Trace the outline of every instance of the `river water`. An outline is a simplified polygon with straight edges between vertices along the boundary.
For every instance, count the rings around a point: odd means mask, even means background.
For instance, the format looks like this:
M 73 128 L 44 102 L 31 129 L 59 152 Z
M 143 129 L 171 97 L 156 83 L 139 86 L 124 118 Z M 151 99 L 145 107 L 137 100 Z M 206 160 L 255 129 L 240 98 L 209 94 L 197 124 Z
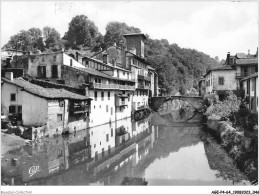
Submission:
M 47 139 L 41 141 L 10 152 L 3 157 L 1 166 L 2 170 L 1 178 L 4 185 L 97 185 L 171 185 L 175 186 L 190 185 L 250 185 L 247 177 L 240 172 L 235 166 L 232 160 L 227 155 L 214 138 L 209 134 L 207 130 L 196 118 L 191 121 L 185 122 L 175 122 L 174 111 L 169 112 L 159 113 L 153 113 L 147 118 L 137 122 L 133 121 L 129 118 L 89 129 L 83 130 L 67 136 Z

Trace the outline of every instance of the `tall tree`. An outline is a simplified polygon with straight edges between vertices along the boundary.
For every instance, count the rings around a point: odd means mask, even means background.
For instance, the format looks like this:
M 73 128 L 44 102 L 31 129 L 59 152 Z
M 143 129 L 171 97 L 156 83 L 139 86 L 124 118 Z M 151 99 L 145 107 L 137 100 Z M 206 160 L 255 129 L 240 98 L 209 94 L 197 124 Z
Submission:
M 109 22 L 106 27 L 106 33 L 104 37 L 104 41 L 107 46 L 110 46 L 114 44 L 115 43 L 119 44 L 120 41 L 125 39 L 124 38 L 123 36 L 124 34 L 133 33 L 139 33 L 141 32 L 140 29 L 132 26 L 128 26 L 126 23 L 116 22 Z
M 43 28 L 43 34 L 45 45 L 46 48 L 52 51 L 56 51 L 61 50 L 61 49 L 63 45 L 60 37 L 60 33 L 54 28 L 52 28 L 47 26 Z
M 63 39 L 67 39 L 70 46 L 73 47 L 79 46 L 86 47 L 94 47 L 96 43 L 96 39 L 99 34 L 98 29 L 92 21 L 88 19 L 88 17 L 84 15 L 78 15 L 74 17 L 73 17 L 70 23 L 69 24 L 69 28 L 67 32 L 65 34 L 63 38 Z

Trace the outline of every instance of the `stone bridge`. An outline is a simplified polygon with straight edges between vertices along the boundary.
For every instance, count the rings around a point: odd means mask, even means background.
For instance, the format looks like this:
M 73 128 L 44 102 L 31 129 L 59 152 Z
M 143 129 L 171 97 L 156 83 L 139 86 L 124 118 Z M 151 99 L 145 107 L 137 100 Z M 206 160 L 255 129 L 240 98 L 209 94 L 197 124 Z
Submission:
M 202 106 L 201 102 L 203 98 L 200 96 L 156 96 L 151 98 L 151 105 L 150 103 L 151 108 L 155 111 L 158 111 L 159 107 L 165 103 L 165 102 L 175 100 L 181 100 L 188 103 L 189 104 L 194 107 L 198 110 L 199 110 L 203 107 Z

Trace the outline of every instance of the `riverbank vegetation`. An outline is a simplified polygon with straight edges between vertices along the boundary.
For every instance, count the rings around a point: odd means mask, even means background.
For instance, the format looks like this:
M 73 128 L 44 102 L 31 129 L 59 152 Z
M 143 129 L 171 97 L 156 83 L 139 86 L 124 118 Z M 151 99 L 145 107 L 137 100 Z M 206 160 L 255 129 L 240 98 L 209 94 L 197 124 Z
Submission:
M 208 120 L 207 124 L 219 138 L 222 146 L 227 152 L 235 161 L 238 167 L 244 172 L 245 172 L 251 181 L 257 180 L 258 170 L 258 112 L 249 110 L 245 105 L 244 102 L 233 93 L 232 92 L 228 92 L 225 99 L 223 101 L 219 101 L 215 95 L 206 95 L 203 101 L 204 107 L 204 114 L 207 116 Z

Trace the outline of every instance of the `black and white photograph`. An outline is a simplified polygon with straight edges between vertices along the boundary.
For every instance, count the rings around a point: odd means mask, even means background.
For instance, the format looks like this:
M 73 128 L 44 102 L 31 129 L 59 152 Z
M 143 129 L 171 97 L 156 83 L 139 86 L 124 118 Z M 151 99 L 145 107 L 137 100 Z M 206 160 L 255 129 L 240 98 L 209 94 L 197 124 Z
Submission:
M 259 194 L 258 177 L 258 99 L 259 94 L 258 71 L 259 27 L 259 1 L 172 1 L 146 0 L 64 1 L 14 1 L 0 0 L 1 20 L 0 26 L 1 54 L 1 194 Z

